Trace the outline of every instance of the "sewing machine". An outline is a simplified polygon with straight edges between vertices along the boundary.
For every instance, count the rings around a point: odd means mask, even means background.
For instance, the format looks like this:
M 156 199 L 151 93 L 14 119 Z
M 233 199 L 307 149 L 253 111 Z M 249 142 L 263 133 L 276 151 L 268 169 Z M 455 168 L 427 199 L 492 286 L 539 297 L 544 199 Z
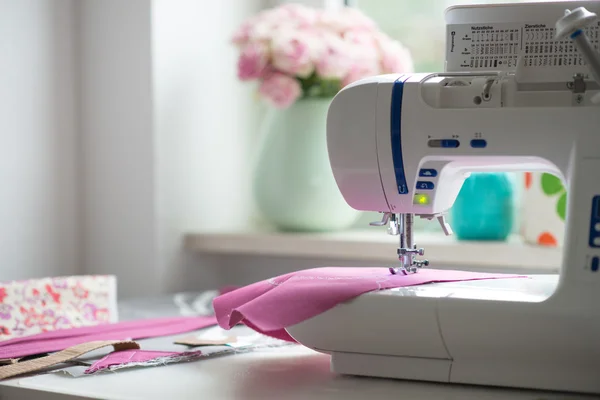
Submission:
M 599 25 L 593 13 L 600 13 L 600 2 L 564 2 L 454 7 L 447 10 L 446 73 L 385 75 L 364 79 L 346 87 L 333 99 L 328 113 L 327 136 L 330 161 L 339 188 L 348 204 L 358 210 L 383 212 L 383 220 L 376 225 L 387 225 L 390 234 L 399 236 L 398 265 L 389 267 L 392 274 L 412 274 L 427 266 L 425 251 L 417 246 L 412 227 L 414 218 L 438 219 L 444 232 L 452 233 L 444 217 L 453 204 L 465 179 L 474 171 L 545 171 L 561 177 L 569 188 L 564 253 L 560 275 L 536 275 L 526 278 L 434 284 L 368 293 L 289 329 L 290 334 L 303 345 L 332 355 L 331 367 L 337 373 L 418 380 L 600 393 L 600 131 L 599 84 L 593 45 L 598 43 Z

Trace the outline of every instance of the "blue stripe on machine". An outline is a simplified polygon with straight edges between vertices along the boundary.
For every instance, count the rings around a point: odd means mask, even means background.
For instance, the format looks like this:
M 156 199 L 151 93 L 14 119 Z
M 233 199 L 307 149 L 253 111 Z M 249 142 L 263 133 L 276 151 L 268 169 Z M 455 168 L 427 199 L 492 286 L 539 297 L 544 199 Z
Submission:
M 593 196 L 592 203 L 590 221 L 590 226 L 588 242 L 589 247 L 596 248 L 600 248 L 600 195 Z
M 407 194 L 409 191 L 407 185 L 403 163 L 402 147 L 401 140 L 401 126 L 402 106 L 403 88 L 404 82 L 410 77 L 408 76 L 402 76 L 395 81 L 392 89 L 391 108 L 390 116 L 391 144 L 394 168 L 397 186 L 399 194 Z

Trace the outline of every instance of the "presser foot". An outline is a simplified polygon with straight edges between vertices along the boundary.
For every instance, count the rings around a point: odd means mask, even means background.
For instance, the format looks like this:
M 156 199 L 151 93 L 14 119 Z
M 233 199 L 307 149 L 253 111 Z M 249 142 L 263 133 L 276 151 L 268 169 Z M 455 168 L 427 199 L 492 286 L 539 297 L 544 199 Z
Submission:
M 400 247 L 397 251 L 398 255 L 398 259 L 400 262 L 401 267 L 390 267 L 389 269 L 391 274 L 398 275 L 404 275 L 413 274 L 417 272 L 421 268 L 425 267 L 429 265 L 429 261 L 425 260 L 418 260 L 415 256 L 421 256 L 425 255 L 425 250 L 422 248 L 417 248 L 416 243 L 411 247 Z
M 383 226 L 388 225 L 388 234 L 396 236 L 399 236 L 399 246 L 397 250 L 398 257 L 401 267 L 388 267 L 391 274 L 407 275 L 415 273 L 421 268 L 429 265 L 428 260 L 419 260 L 414 257 L 424 255 L 424 248 L 418 248 L 413 239 L 413 214 L 397 214 L 384 212 L 381 221 L 370 222 L 370 226 Z M 443 216 L 437 216 L 443 228 L 446 224 Z
M 413 265 L 409 267 L 390 267 L 388 268 L 390 273 L 396 275 L 407 275 L 415 273 L 417 273 L 419 269 L 430 264 L 428 260 L 415 260 Z
M 390 267 L 389 269 L 390 273 L 394 274 L 398 274 L 405 275 L 416 273 L 421 268 L 429 265 L 429 260 L 423 260 L 415 259 L 416 255 L 424 256 L 424 249 L 422 248 L 417 249 L 416 244 L 412 249 L 404 248 L 400 248 L 397 250 L 398 256 L 402 266 L 398 267 Z

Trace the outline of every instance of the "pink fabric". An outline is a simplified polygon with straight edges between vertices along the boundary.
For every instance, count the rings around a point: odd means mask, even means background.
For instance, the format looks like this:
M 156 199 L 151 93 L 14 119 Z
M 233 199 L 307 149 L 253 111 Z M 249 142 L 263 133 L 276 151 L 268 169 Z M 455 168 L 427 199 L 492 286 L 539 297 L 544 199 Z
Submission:
M 101 359 L 93 363 L 92 366 L 85 371 L 86 374 L 91 374 L 101 370 L 106 369 L 112 366 L 122 365 L 132 363 L 147 362 L 158 358 L 174 356 L 181 354 L 177 352 L 148 351 L 133 349 L 132 350 L 128 350 L 113 352 L 107 355 Z
M 189 361 L 200 357 L 203 355 L 201 351 L 177 352 L 151 351 L 145 350 L 133 349 L 110 353 L 101 359 L 92 364 L 84 373 L 91 374 L 103 370 L 116 367 L 123 368 L 134 364 L 142 366 L 154 366 L 153 362 L 160 362 L 160 365 L 175 362 Z
M 131 321 L 87 327 L 58 330 L 25 337 L 8 340 L 0 343 L 0 359 L 22 357 L 30 355 L 59 351 L 78 344 L 98 340 L 114 340 L 139 339 L 171 335 L 188 332 L 217 324 L 214 316 L 204 316 L 202 317 L 183 317 L 165 318 Z
M 370 291 L 438 282 L 446 282 L 520 277 L 515 275 L 481 273 L 447 270 L 422 269 L 418 273 L 409 275 L 394 275 L 384 268 L 355 268 L 327 267 L 298 271 L 255 283 L 217 297 L 213 302 L 218 324 L 225 329 L 229 329 L 238 323 L 242 322 L 257 331 L 282 340 L 294 341 L 284 328 L 294 325 L 315 316 L 332 308 L 338 304 Z

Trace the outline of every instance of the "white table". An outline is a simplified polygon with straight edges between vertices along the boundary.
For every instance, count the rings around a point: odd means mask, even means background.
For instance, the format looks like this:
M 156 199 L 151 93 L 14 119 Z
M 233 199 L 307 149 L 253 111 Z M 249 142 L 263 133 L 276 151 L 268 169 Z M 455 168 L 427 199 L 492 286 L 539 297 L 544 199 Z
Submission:
M 337 399 L 351 400 L 355 399 L 468 400 L 522 399 L 535 400 L 582 399 L 599 398 L 595 396 L 579 396 L 571 394 L 546 393 L 470 386 L 448 385 L 356 377 L 337 376 L 329 371 L 329 357 L 299 346 L 263 349 L 251 353 L 226 356 L 187 363 L 141 369 L 134 369 L 75 378 L 60 374 L 49 374 L 11 380 L 0 384 L 0 399 L 42 399 L 46 400 L 91 398 L 116 399 L 213 399 L 217 400 L 242 399 L 280 400 Z

